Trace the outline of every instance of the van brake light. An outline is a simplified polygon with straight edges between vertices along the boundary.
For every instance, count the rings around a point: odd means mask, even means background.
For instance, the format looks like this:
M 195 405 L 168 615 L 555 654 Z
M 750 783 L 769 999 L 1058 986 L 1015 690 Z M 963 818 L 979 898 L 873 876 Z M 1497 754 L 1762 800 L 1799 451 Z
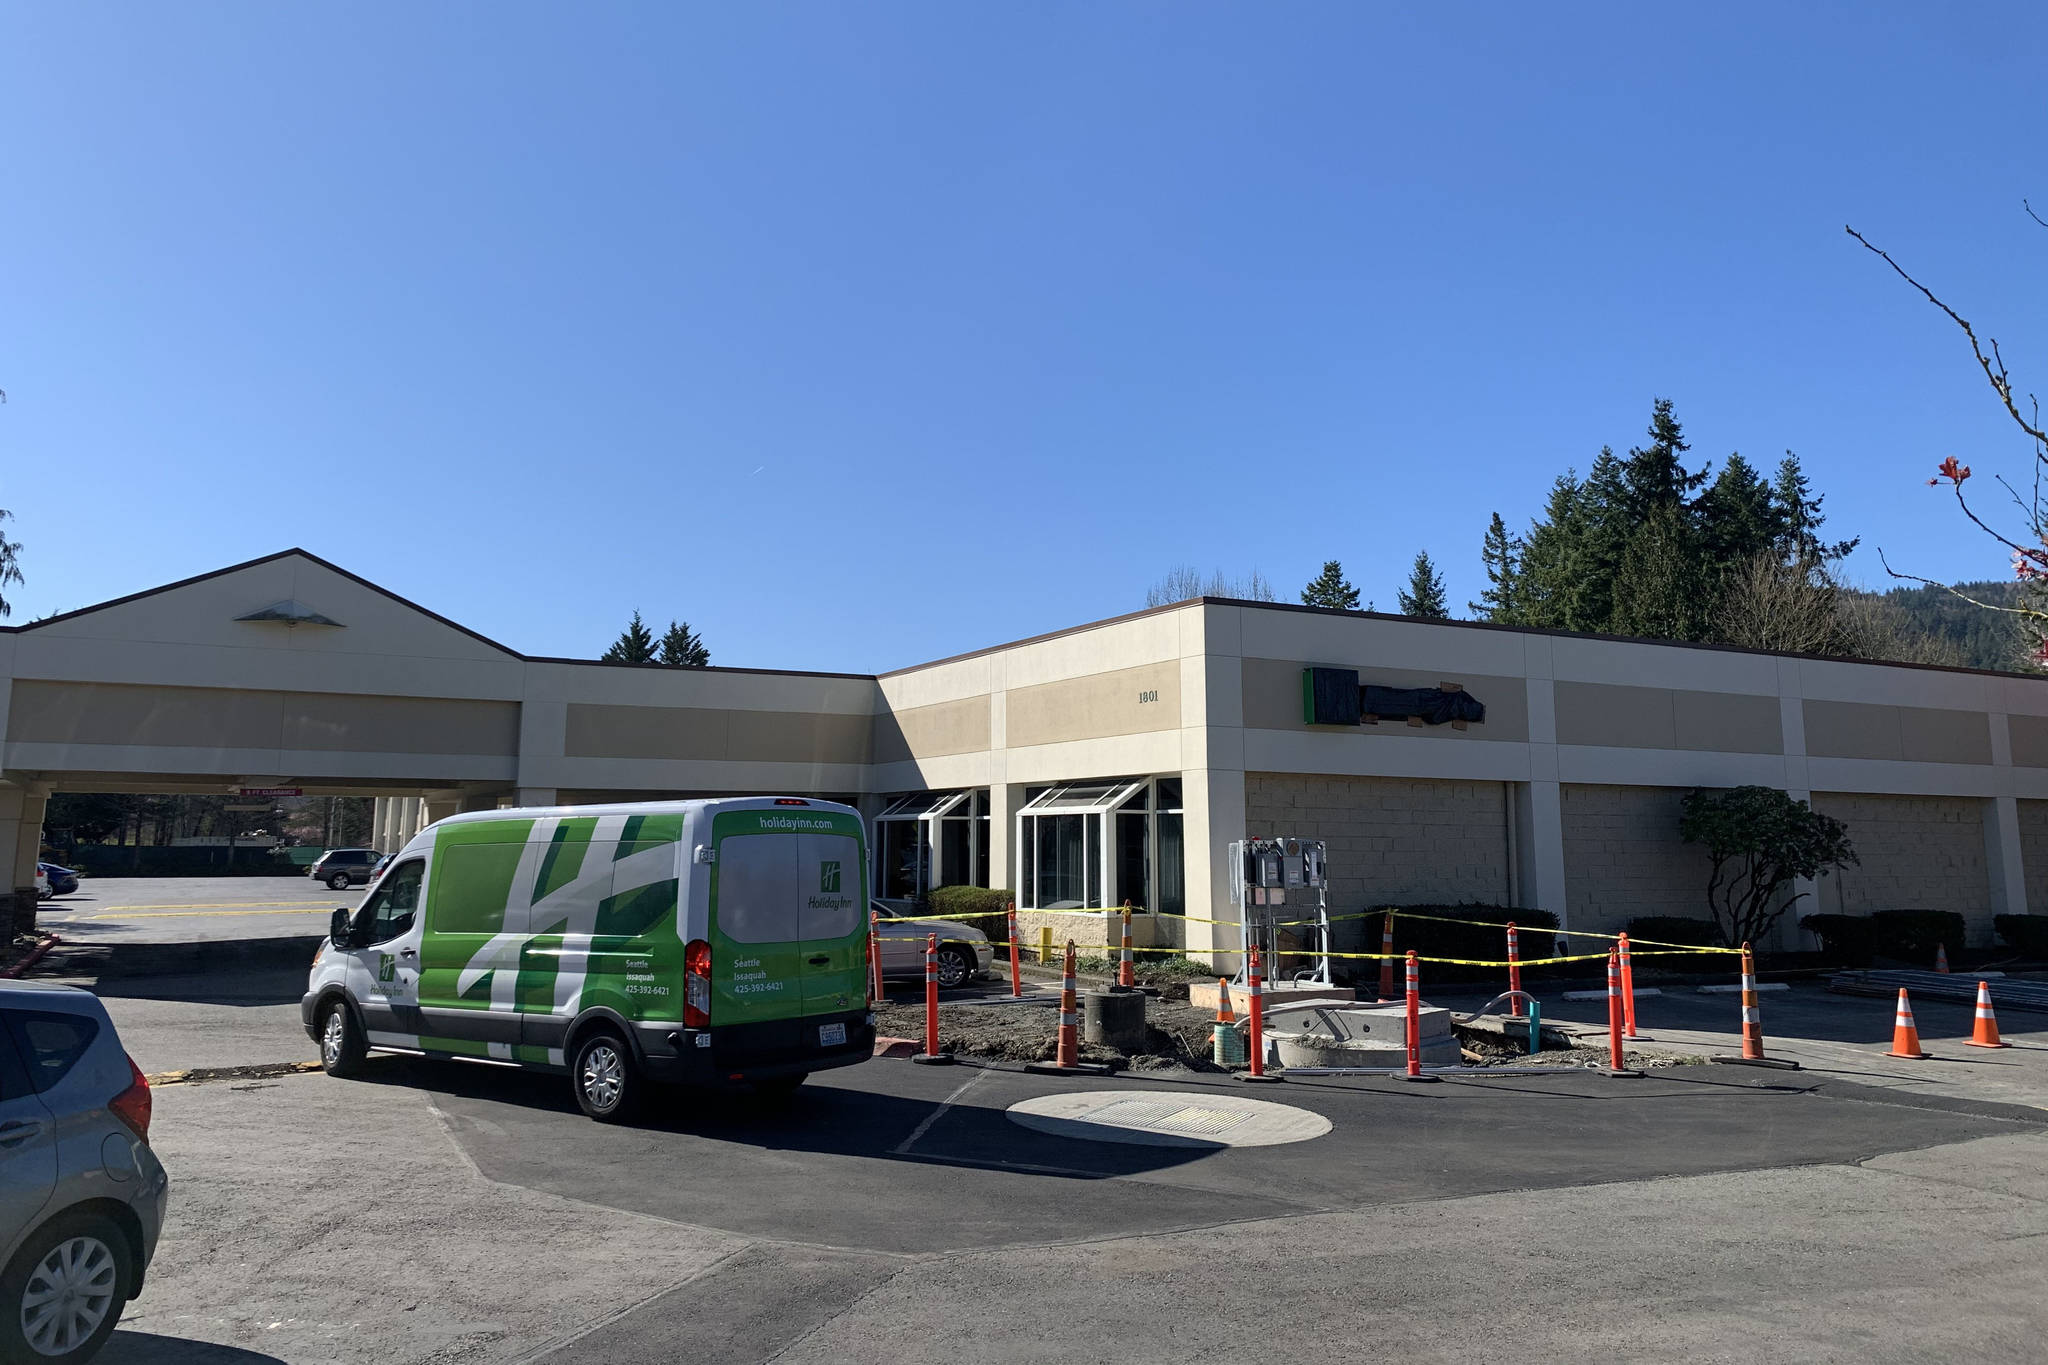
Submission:
M 107 1102 L 108 1110 L 135 1133 L 138 1138 L 147 1143 L 153 1105 L 149 1084 L 130 1056 L 127 1060 L 131 1074 L 131 1086 Z
M 704 1028 L 710 1026 L 712 957 L 710 945 L 705 940 L 694 940 L 688 944 L 685 953 L 685 978 L 684 1025 L 691 1028 Z
M 806 800 L 794 798 L 776 798 L 774 804 L 778 806 L 787 806 L 806 807 L 810 804 Z

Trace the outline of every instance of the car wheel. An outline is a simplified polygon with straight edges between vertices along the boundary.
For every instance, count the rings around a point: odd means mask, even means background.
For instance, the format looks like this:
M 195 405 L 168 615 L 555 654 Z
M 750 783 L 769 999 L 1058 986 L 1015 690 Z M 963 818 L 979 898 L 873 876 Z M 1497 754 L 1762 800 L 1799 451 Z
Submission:
M 333 873 L 327 880 L 327 885 L 334 890 L 346 890 L 350 885 L 350 879 L 346 873 Z
M 132 1288 L 131 1254 L 126 1237 L 112 1221 L 96 1214 L 72 1213 L 58 1216 L 29 1238 L 0 1276 L 0 1356 L 9 1361 L 48 1362 L 52 1365 L 80 1365 L 93 1357 L 113 1332 Z
M 956 945 L 943 945 L 937 950 L 936 963 L 939 986 L 949 989 L 964 986 L 972 981 L 976 970 L 976 961 L 971 951 Z
M 322 1069 L 331 1076 L 345 1078 L 358 1074 L 367 1051 L 366 1041 L 359 1023 L 344 1001 L 337 999 L 327 1003 L 320 1017 L 320 1044 Z
M 570 1076 L 579 1107 L 589 1117 L 599 1122 L 620 1123 L 636 1118 L 643 1102 L 645 1085 L 628 1044 L 614 1033 L 602 1031 L 587 1036 L 577 1049 Z

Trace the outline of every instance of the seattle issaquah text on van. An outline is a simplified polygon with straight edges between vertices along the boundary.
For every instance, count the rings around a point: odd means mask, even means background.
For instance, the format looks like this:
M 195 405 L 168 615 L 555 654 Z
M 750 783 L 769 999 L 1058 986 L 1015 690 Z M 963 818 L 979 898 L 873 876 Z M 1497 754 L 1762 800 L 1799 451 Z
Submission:
M 875 1040 L 866 973 L 866 857 L 861 817 L 844 805 L 791 796 L 489 811 L 451 816 L 421 831 L 404 848 L 356 911 L 336 910 L 331 935 L 314 960 L 301 1015 L 330 1075 L 350 1075 L 370 1048 L 567 1070 L 579 1105 L 593 1119 L 617 1122 L 639 1109 L 649 1082 L 794 1090 L 812 1072 L 869 1059 Z

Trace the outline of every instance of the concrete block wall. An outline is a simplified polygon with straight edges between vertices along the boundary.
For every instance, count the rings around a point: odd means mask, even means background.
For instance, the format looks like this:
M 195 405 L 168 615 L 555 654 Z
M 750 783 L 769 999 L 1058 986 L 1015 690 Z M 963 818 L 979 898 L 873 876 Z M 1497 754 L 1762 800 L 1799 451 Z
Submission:
M 1328 842 L 1331 872 L 1328 902 L 1332 914 L 1353 912 L 1377 904 L 1474 902 L 1506 905 L 1509 894 L 1506 787 L 1500 782 L 1455 780 L 1250 773 L 1246 775 L 1247 833 L 1256 838 L 1283 835 L 1319 838 Z
M 2029 914 L 2048 914 L 2048 800 L 2019 800 L 2017 806 Z
M 1856 915 L 1891 909 L 1954 910 L 1965 915 L 1971 944 L 1992 942 L 1991 903 L 1984 824 L 1987 802 L 1977 798 L 1823 793 L 1813 794 L 1814 809 L 1845 822 L 1861 862 L 1823 880 L 1822 908 Z
M 1651 914 L 1711 918 L 1705 896 L 1711 862 L 1702 848 L 1684 843 L 1678 835 L 1679 805 L 1687 789 L 1565 783 L 1561 796 L 1566 885 L 1573 929 L 1618 933 L 1630 918 Z

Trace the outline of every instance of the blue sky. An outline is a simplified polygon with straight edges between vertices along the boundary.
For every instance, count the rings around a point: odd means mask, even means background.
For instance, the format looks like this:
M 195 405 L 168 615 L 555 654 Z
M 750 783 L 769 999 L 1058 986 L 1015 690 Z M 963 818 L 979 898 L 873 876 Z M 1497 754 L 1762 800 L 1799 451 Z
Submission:
M 1459 604 L 1479 588 L 1478 544 L 1491 510 L 1525 524 L 1557 471 L 1640 437 L 1654 395 L 1674 398 L 1699 457 L 1801 455 L 1841 533 L 1928 575 L 2000 576 L 2005 562 L 1924 482 L 1942 455 L 2024 475 L 2028 461 L 1947 323 L 1842 234 L 1854 222 L 2003 342 L 2016 373 L 2048 389 L 2047 236 L 2019 207 L 2048 200 L 2037 67 L 2047 21 L 2023 6 L 1452 6 L 936 3 L 877 6 L 7 6 L 0 102 L 8 138 L 0 248 L 0 493 L 24 549 L 15 623 L 298 544 L 526 652 L 595 655 L 633 610 L 698 626 L 720 664 L 882 670 L 1135 609 L 1166 566 L 1261 570 L 1290 597 L 1330 557 L 1387 610 L 1417 548 L 1435 555 Z

